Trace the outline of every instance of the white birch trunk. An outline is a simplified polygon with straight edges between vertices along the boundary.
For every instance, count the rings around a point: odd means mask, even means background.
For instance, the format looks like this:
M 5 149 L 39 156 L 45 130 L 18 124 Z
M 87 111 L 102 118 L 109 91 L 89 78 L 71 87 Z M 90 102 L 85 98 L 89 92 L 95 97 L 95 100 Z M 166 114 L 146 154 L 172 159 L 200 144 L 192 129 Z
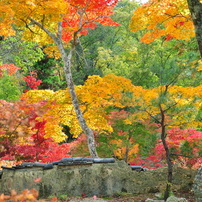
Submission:
M 30 18 L 29 19 L 30 21 L 34 23 L 47 33 L 54 41 L 58 48 L 61 54 L 62 59 L 64 63 L 64 66 L 63 66 L 67 83 L 70 93 L 73 105 L 80 125 L 83 131 L 87 136 L 87 141 L 90 154 L 92 158 L 97 158 L 98 156 L 96 149 L 96 145 L 93 131 L 88 126 L 83 116 L 83 114 L 79 106 L 78 100 L 76 94 L 74 86 L 74 84 L 71 71 L 71 63 L 72 53 L 75 47 L 75 46 L 72 47 L 69 54 L 67 55 L 63 46 L 61 34 L 62 32 L 62 26 L 60 22 L 58 25 L 58 34 L 56 35 L 51 32 L 47 29 L 40 23 L 34 19 Z
M 88 127 L 84 118 L 81 110 L 79 106 L 78 100 L 76 94 L 72 77 L 71 68 L 71 61 L 73 49 L 71 49 L 69 55 L 67 55 L 61 42 L 58 44 L 57 44 L 61 54 L 64 64 L 64 68 L 66 79 L 69 89 L 73 105 L 79 122 L 81 127 L 83 131 L 87 136 L 87 139 L 89 151 L 91 155 L 93 158 L 97 158 L 98 156 L 96 149 L 96 145 L 93 131 Z

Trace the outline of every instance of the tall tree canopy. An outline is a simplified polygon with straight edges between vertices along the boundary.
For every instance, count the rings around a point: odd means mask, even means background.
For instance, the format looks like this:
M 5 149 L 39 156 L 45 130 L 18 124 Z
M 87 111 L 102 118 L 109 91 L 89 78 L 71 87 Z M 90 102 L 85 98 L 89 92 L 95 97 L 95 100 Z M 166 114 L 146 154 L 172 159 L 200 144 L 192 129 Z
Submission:
M 152 0 L 135 10 L 134 14 L 131 21 L 130 27 L 132 31 L 136 31 L 146 29 L 149 31 L 142 37 L 141 41 L 145 43 L 149 43 L 160 37 L 164 36 L 166 41 L 172 38 L 187 40 L 191 40 L 189 38 L 195 36 L 194 31 L 193 23 L 191 19 L 190 14 L 186 0 L 178 0 L 174 1 L 166 0 Z
M 132 31 L 139 31 L 137 30 L 147 29 L 148 31 L 140 40 L 145 43 L 150 43 L 154 41 L 154 40 L 163 36 L 166 40 L 170 40 L 174 38 L 177 39 L 190 40 L 190 38 L 196 36 L 197 39 L 199 51 L 202 58 L 202 32 L 201 28 L 202 24 L 202 4 L 200 0 L 178 0 L 174 1 L 166 0 L 150 0 L 150 1 L 137 9 L 134 13 L 134 15 L 131 21 L 130 27 Z
M 77 117 L 82 129 L 86 134 L 88 138 L 88 145 L 92 157 L 97 157 L 93 132 L 87 125 L 80 108 L 78 102 L 74 87 L 71 71 L 71 58 L 76 46 L 79 42 L 79 36 L 87 34 L 87 29 L 90 28 L 92 29 L 96 27 L 98 23 L 105 25 L 119 25 L 108 17 L 113 14 L 112 10 L 118 1 L 118 0 L 66 0 L 3 0 L 0 2 L 1 12 L 0 35 L 6 37 L 13 35 L 19 29 L 23 31 L 24 39 L 35 41 L 42 45 L 54 43 L 57 47 L 53 51 L 59 51 L 64 63 L 64 70 L 71 97 Z M 72 39 L 72 45 L 69 54 L 66 53 L 65 48 L 65 43 L 69 42 Z

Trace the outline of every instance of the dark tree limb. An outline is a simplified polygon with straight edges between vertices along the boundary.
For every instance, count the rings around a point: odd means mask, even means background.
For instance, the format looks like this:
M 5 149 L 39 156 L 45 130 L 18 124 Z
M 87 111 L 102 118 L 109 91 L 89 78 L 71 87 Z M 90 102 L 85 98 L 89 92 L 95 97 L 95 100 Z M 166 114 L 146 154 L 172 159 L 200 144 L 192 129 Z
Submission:
M 195 29 L 196 38 L 198 45 L 199 50 L 201 58 L 202 58 L 202 2 L 201 4 L 199 0 L 187 0 L 188 5 L 191 15 L 194 25 Z

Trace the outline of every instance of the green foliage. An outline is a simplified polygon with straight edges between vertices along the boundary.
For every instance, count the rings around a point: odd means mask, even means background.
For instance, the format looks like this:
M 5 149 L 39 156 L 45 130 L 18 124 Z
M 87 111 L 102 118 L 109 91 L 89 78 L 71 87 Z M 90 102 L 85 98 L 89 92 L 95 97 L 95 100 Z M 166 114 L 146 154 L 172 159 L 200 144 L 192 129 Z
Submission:
M 43 53 L 41 49 L 39 48 L 35 42 L 29 42 L 21 40 L 21 38 L 20 33 L 18 36 L 10 37 L 5 40 L 0 41 L 0 61 L 2 61 L 2 63 L 7 64 L 13 63 L 17 66 L 22 68 L 20 69 L 27 73 L 28 72 L 33 71 L 32 67 L 39 59 L 43 57 Z
M 192 154 L 193 147 L 192 149 L 192 147 L 188 141 L 186 141 L 186 142 L 182 144 L 181 149 L 181 154 L 185 156 L 190 156 L 190 154 Z
M 172 82 L 182 86 L 199 86 L 202 78 L 202 72 L 197 71 L 195 68 L 191 68 L 193 65 L 193 61 L 197 61 L 199 58 L 199 54 L 197 50 L 197 44 L 194 38 L 189 41 L 177 40 L 173 39 L 167 42 L 164 37 L 153 42 L 154 43 L 147 44 L 140 42 L 140 38 L 145 34 L 145 31 L 130 32 L 129 27 L 129 23 L 134 11 L 139 5 L 133 1 L 124 0 L 119 2 L 115 8 L 115 14 L 112 18 L 121 25 L 117 27 L 103 27 L 99 26 L 93 30 L 90 30 L 88 35 L 80 38 L 82 46 L 77 47 L 77 55 L 74 60 L 73 72 L 77 75 L 76 80 L 78 84 L 82 84 L 86 77 L 92 74 L 105 75 L 110 73 L 130 79 L 134 85 L 141 86 L 148 88 L 156 87 L 160 85 L 168 84 Z
M 202 78 L 202 74 L 192 67 L 191 69 L 193 61 L 199 60 L 199 55 L 196 51 L 196 41 L 193 39 L 192 41 L 186 42 L 178 40 L 174 40 L 167 42 L 162 42 L 162 40 L 158 40 L 151 46 L 155 45 L 153 55 L 150 59 L 150 70 L 156 75 L 158 79 L 156 85 L 157 86 L 162 85 L 166 85 L 175 84 L 185 86 L 196 86 L 200 85 L 200 81 Z M 190 79 L 191 76 L 194 79 Z
M 155 146 L 157 138 L 154 128 L 152 125 L 146 122 L 143 123 L 139 122 L 127 122 L 127 120 L 133 112 L 129 111 L 121 110 L 116 112 L 116 110 L 111 112 L 109 120 L 110 125 L 113 127 L 113 132 L 109 133 L 104 133 L 99 135 L 98 138 L 99 145 L 98 146 L 98 151 L 101 155 L 105 157 L 110 156 L 116 156 L 117 158 L 124 159 L 127 161 L 130 159 L 135 158 L 137 154 L 141 154 L 141 156 L 147 156 L 152 150 Z M 128 149 L 128 155 L 125 149 L 121 151 L 122 148 Z M 121 156 L 125 153 L 126 156 Z M 119 150 L 122 152 L 120 155 Z M 135 147 L 136 144 L 139 147 Z
M 43 58 L 42 58 L 33 65 L 33 69 L 36 70 L 37 74 L 37 78 L 40 80 L 42 80 L 42 82 L 40 85 L 40 89 L 46 89 L 57 90 L 66 88 L 66 82 L 64 77 L 64 73 L 62 67 L 63 64 L 59 58 L 57 61 L 57 59 L 49 57 L 46 55 L 45 54 Z
M 0 99 L 3 99 L 7 101 L 11 101 L 18 100 L 20 96 L 22 93 L 22 86 L 20 86 L 20 79 L 16 78 L 17 77 L 13 75 L 9 75 L 5 73 L 4 72 L 4 76 L 0 77 Z

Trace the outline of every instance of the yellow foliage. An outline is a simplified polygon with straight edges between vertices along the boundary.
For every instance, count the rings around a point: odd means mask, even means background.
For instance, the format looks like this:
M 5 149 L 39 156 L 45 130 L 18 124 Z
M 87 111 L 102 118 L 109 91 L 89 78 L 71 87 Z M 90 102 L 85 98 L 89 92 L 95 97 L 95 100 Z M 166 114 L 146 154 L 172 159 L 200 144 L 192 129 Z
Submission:
M 119 147 L 113 151 L 115 156 L 119 158 L 120 159 L 126 159 L 127 157 L 127 161 L 129 161 L 133 159 L 135 154 L 137 154 L 139 151 L 139 145 L 137 144 L 128 144 L 126 147 L 126 145 L 123 141 L 119 139 L 120 140 L 112 140 L 111 139 L 110 144 L 113 144 L 117 146 L 115 147 Z
M 197 60 L 199 61 L 194 61 L 193 64 L 192 68 L 197 68 L 198 71 L 202 71 L 202 60 Z
M 140 30 L 144 30 L 144 29 L 148 30 L 146 34 L 140 40 L 145 43 L 150 43 L 162 36 L 169 36 L 173 38 L 185 40 L 190 40 L 191 37 L 195 36 L 194 28 L 193 23 L 191 19 L 190 14 L 186 0 L 178 0 L 174 1 L 168 0 L 150 0 L 149 2 L 136 9 L 130 23 L 130 29 L 135 32 Z
M 46 135 L 43 137 L 48 138 L 53 138 L 53 140 L 57 142 L 61 142 L 65 140 L 67 137 L 62 131 L 63 128 L 57 123 L 47 122 L 45 125 L 45 129 Z
M 45 101 L 49 100 L 52 95 L 53 97 L 54 92 L 51 90 L 37 90 L 37 93 L 36 90 L 29 90 L 28 92 L 22 95 L 21 99 L 25 99 L 27 103 L 35 103 L 43 101 Z
M 108 131 L 112 132 L 112 127 L 109 125 L 106 110 L 108 107 L 113 106 L 122 108 L 127 107 L 138 107 L 139 110 L 135 112 L 125 120 L 125 124 L 131 124 L 134 122 L 141 122 L 149 118 L 154 117 L 159 118 L 161 112 L 159 106 L 164 110 L 166 110 L 166 124 L 169 126 L 197 127 L 202 126 L 201 122 L 196 120 L 196 117 L 202 105 L 201 99 L 202 97 L 202 85 L 195 87 L 190 87 L 172 86 L 168 88 L 165 86 L 161 86 L 151 89 L 147 89 L 137 86 L 133 86 L 130 80 L 110 74 L 103 77 L 95 75 L 89 77 L 83 86 L 76 86 L 76 90 L 79 101 L 80 107 L 83 112 L 84 116 L 89 127 L 98 132 Z M 42 117 L 37 118 L 40 120 L 46 120 L 45 131 L 46 129 L 46 137 L 51 137 L 55 139 L 55 141 L 59 142 L 65 139 L 65 135 L 62 131 L 62 125 L 66 125 L 70 127 L 70 132 L 76 137 L 83 132 L 82 131 L 75 113 L 70 96 L 68 88 L 67 89 L 54 92 L 49 90 L 31 90 L 24 94 L 23 97 L 28 103 L 33 103 L 43 101 L 46 105 L 42 107 L 45 112 Z M 166 92 L 166 97 L 162 96 Z M 123 149 L 118 152 L 124 152 Z
M 33 39 L 43 44 L 49 44 L 50 40 L 47 40 L 47 35 L 40 32 L 38 28 L 30 23 L 29 17 L 33 18 L 39 22 L 41 22 L 43 26 L 47 28 L 54 33 L 57 33 L 58 22 L 62 20 L 64 14 L 68 12 L 69 5 L 68 1 L 60 0 L 54 1 L 56 0 L 42 0 L 44 1 L 38 0 L 1 0 L 0 5 L 1 16 L 4 20 L 0 24 L 0 35 L 4 35 L 6 38 L 14 33 L 13 29 L 10 25 L 15 24 L 20 28 L 24 29 L 25 26 L 28 26 L 30 28 L 25 31 L 24 36 L 27 39 Z
M 45 53 L 50 57 L 52 57 L 58 59 L 62 56 L 61 55 L 57 47 L 58 46 L 49 46 L 43 49 L 44 53 Z
M 12 19 L 14 15 L 14 14 L 13 10 L 8 6 L 10 5 L 4 5 L 4 4 L 1 0 L 0 2 L 0 10 L 1 16 L 3 16 L 0 21 L 0 36 L 4 36 L 5 38 L 15 34 L 14 30 L 12 28 Z

